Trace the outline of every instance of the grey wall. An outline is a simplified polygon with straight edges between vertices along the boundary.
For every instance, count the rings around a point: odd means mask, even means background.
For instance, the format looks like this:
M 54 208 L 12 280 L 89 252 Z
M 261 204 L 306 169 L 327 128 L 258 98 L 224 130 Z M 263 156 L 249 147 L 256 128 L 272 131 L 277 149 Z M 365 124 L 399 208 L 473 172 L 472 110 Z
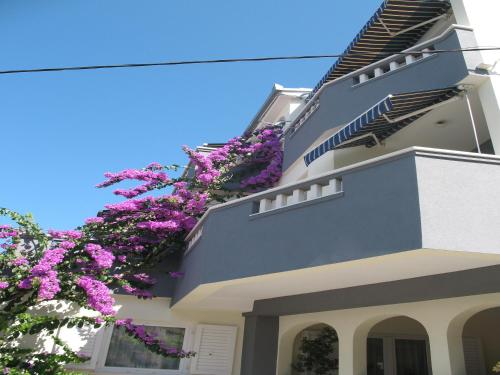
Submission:
M 467 57 L 461 53 L 442 53 L 412 64 L 361 85 L 353 86 L 352 77 L 341 79 L 326 88 L 320 95 L 320 106 L 312 116 L 294 133 L 288 134 L 285 140 L 284 161 L 284 170 L 288 167 L 304 153 L 318 137 L 326 131 L 349 122 L 382 99 L 390 94 L 437 89 L 455 85 L 469 74 L 469 69 L 477 59 L 478 53 L 467 53 Z M 435 45 L 435 49 L 455 49 L 475 44 L 472 31 L 456 30 Z
M 186 274 L 177 284 L 175 299 L 179 299 L 200 284 L 309 267 L 392 253 L 421 247 L 420 219 L 414 156 L 407 154 L 402 157 L 374 166 L 355 170 L 342 176 L 344 195 L 337 198 L 322 200 L 316 204 L 303 206 L 290 210 L 279 210 L 273 215 L 265 214 L 251 217 L 253 201 L 225 207 L 212 211 L 203 225 L 203 235 L 183 260 L 182 269 Z
M 240 375 L 275 375 L 277 356 L 279 325 L 279 317 L 275 316 L 249 316 L 245 318 L 244 336 L 243 343 L 241 368 Z
M 251 215 L 255 201 L 247 200 L 212 210 L 203 225 L 203 235 L 184 258 L 181 267 L 185 274 L 176 284 L 174 302 L 186 295 L 198 285 L 353 260 L 422 248 L 457 251 L 500 253 L 500 239 L 498 235 L 500 226 L 500 160 L 493 156 L 466 153 L 456 154 L 440 150 L 417 149 L 380 160 L 374 163 L 346 170 L 342 174 L 343 193 L 290 207 L 256 215 Z

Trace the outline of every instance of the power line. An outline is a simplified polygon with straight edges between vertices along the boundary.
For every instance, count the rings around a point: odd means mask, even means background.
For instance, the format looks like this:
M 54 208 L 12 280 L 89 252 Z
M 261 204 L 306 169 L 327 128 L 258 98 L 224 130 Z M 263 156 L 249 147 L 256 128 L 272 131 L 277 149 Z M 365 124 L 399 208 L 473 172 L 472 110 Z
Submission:
M 245 58 L 216 59 L 208 60 L 194 60 L 172 61 L 145 63 L 130 63 L 124 64 L 102 65 L 59 67 L 9 70 L 1 70 L 0 74 L 9 74 L 32 73 L 70 71 L 89 70 L 124 68 L 137 68 L 144 67 L 167 66 L 185 65 L 208 64 L 233 63 L 244 62 L 261 62 L 268 61 L 291 60 L 321 59 L 328 58 L 338 58 L 344 56 L 344 54 L 327 54 L 325 55 L 310 55 L 288 56 L 261 57 Z M 500 50 L 500 47 L 472 47 L 461 49 L 441 49 L 421 51 L 412 51 L 395 53 L 391 52 L 383 53 L 375 53 L 366 52 L 360 53 L 349 53 L 350 56 L 355 56 L 370 57 L 375 59 L 382 58 L 394 55 L 407 55 L 421 53 L 455 53 Z

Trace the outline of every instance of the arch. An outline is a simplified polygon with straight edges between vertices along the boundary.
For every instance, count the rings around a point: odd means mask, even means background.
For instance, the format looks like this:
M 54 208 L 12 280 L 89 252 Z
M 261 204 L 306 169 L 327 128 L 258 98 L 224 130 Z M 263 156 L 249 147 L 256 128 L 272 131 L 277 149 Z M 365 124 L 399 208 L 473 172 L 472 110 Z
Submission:
M 279 375 L 294 375 L 297 373 L 292 370 L 292 364 L 294 361 L 294 355 L 297 350 L 298 340 L 301 336 L 302 333 L 310 329 L 316 330 L 325 327 L 329 327 L 333 329 L 337 332 L 330 324 L 320 321 L 307 321 L 293 326 L 280 335 L 280 338 L 278 348 L 278 362 L 277 366 Z M 338 352 L 337 354 L 337 360 L 338 358 Z
M 453 375 L 454 374 L 466 375 L 466 365 L 464 353 L 464 345 L 469 344 L 463 340 L 465 324 L 483 311 L 500 308 L 500 302 L 487 302 L 485 303 L 480 303 L 470 307 L 460 312 L 453 317 L 448 325 L 446 335 L 447 333 L 448 348 Z M 486 361 L 484 366 L 488 367 L 488 361 Z M 497 360 L 500 361 L 500 356 Z M 489 370 L 491 373 L 491 367 Z
M 412 368 L 411 371 L 419 371 L 416 373 L 426 375 L 431 374 L 431 362 L 428 332 L 423 323 L 411 316 L 387 313 L 374 316 L 360 324 L 355 331 L 353 346 L 355 362 L 354 367 L 354 374 L 363 374 L 374 375 L 383 374 L 384 368 L 394 367 L 390 373 L 396 373 L 396 369 L 399 365 L 400 373 L 404 373 L 403 368 Z M 424 359 L 428 365 L 421 366 L 416 364 L 425 363 Z

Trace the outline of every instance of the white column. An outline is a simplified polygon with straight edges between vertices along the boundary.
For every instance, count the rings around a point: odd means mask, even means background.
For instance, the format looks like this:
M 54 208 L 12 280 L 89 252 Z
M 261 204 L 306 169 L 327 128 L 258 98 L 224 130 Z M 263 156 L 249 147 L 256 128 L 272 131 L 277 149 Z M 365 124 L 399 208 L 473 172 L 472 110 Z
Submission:
M 259 208 L 259 212 L 264 212 L 270 210 L 272 206 L 272 200 L 268 199 L 261 199 L 260 202 Z
M 399 65 L 396 61 L 391 61 L 389 67 L 390 65 L 390 70 L 392 71 L 398 69 Z
M 412 63 L 416 61 L 414 56 L 412 55 L 407 55 L 406 54 L 405 59 L 407 65 Z
M 491 76 L 478 88 L 478 92 L 483 112 L 485 116 L 491 139 L 496 155 L 500 155 L 500 76 Z
M 362 83 L 363 83 L 369 80 L 368 74 L 364 73 L 360 75 L 359 78 L 359 82 Z
M 375 77 L 378 77 L 383 75 L 384 74 L 383 69 L 379 67 L 380 68 L 375 68 L 374 73 Z
M 498 46 L 498 36 L 500 33 L 500 27 L 498 21 L 498 15 L 500 12 L 500 1 L 494 0 L 451 0 L 453 11 L 458 24 L 469 26 L 474 29 L 474 35 L 478 46 Z M 483 58 L 483 62 L 493 64 L 496 60 L 500 58 L 500 51 L 480 51 Z
M 448 324 L 444 323 L 441 325 L 436 325 L 429 329 L 428 330 L 432 369 L 433 374 L 446 375 L 466 375 L 465 367 L 465 363 L 463 351 L 462 334 L 462 330 L 457 330 L 453 332 L 448 332 Z
M 287 196 L 284 194 L 278 194 L 276 197 L 276 208 L 278 208 L 286 206 L 287 202 Z
M 307 199 L 313 199 L 320 198 L 322 195 L 322 186 L 318 184 L 313 184 L 312 186 L 311 184 L 310 190 L 309 188 Z
M 299 203 L 306 200 L 306 192 L 301 189 L 295 189 L 292 194 L 291 201 L 292 205 L 293 204 Z
M 367 367 L 367 346 L 366 342 L 367 332 L 358 330 L 358 325 L 353 325 L 354 322 L 350 322 L 344 326 L 340 327 L 337 331 L 339 338 L 339 375 L 366 375 Z
M 496 0 L 451 0 L 453 11 L 458 24 L 469 26 L 473 28 L 476 42 L 478 46 L 498 46 L 498 35 L 500 35 L 500 24 L 498 21 L 498 15 L 500 12 L 500 1 Z M 491 66 L 496 63 L 496 75 L 491 75 L 478 89 L 482 107 L 486 118 L 494 149 L 496 154 L 500 155 L 500 79 L 498 75 L 500 72 L 500 51 L 495 50 L 493 51 L 481 51 L 482 62 Z

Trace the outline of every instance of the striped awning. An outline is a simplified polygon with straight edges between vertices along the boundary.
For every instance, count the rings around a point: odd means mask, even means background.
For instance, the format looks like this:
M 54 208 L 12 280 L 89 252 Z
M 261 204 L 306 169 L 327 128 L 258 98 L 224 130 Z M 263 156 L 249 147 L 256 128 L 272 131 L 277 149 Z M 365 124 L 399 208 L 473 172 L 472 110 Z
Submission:
M 313 96 L 325 83 L 336 79 L 379 60 L 392 54 L 398 53 L 416 44 L 421 37 L 429 30 L 439 17 L 444 15 L 451 6 L 448 0 L 385 0 L 382 4 L 342 54 L 315 87 L 309 97 Z
M 363 145 L 367 147 L 372 147 L 378 142 L 387 138 L 396 132 L 410 124 L 429 112 L 439 104 L 447 101 L 458 95 L 461 91 L 459 88 L 453 87 L 436 90 L 397 94 L 398 95 L 389 95 L 338 131 L 332 136 L 304 156 L 305 165 L 308 165 L 328 151 L 336 149 L 359 146 Z

